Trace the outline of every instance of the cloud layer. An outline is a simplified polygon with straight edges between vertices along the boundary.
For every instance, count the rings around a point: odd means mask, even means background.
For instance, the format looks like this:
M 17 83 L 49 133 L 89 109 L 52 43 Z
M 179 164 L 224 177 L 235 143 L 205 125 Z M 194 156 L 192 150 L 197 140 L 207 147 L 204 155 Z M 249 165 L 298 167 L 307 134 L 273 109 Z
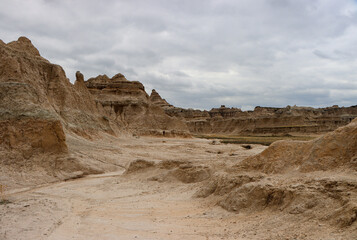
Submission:
M 101 74 L 114 75 L 119 72 L 123 73 L 128 79 L 141 81 L 149 92 L 153 87 L 172 104 L 176 106 L 209 109 L 222 104 L 249 109 L 255 106 L 284 106 L 288 105 L 319 106 L 327 106 L 335 104 L 348 106 L 357 104 L 357 2 L 352 0 L 215 0 L 108 0 L 104 1 L 84 0 L 0 0 L 0 38 L 7 43 L 23 35 L 29 37 L 45 58 L 64 67 L 69 78 L 73 80 L 75 71 L 81 70 L 87 78 Z

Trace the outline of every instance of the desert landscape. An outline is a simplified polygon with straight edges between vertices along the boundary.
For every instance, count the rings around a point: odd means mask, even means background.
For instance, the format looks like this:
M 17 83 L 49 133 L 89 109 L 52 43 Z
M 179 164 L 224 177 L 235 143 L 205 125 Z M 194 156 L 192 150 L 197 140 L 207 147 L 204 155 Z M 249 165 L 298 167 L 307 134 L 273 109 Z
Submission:
M 85 80 L 83 73 L 77 72 L 74 85 L 70 82 L 61 66 L 54 64 L 43 58 L 27 37 L 21 37 L 17 40 L 7 43 L 0 41 L 0 175 L 1 190 L 0 215 L 0 239 L 217 239 L 357 239 L 357 119 L 357 106 L 320 108 L 294 107 L 278 108 L 256 107 L 253 112 L 223 106 L 207 111 L 179 108 L 171 105 L 154 90 L 148 96 L 142 83 L 127 80 L 121 72 L 112 77 L 102 75 Z

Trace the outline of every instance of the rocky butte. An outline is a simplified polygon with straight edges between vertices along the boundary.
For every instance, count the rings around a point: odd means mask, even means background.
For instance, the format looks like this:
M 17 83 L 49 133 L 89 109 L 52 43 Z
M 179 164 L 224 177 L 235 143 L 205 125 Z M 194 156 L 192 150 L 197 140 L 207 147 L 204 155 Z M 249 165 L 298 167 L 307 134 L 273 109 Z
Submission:
M 97 105 L 99 104 L 104 110 L 107 117 L 115 123 L 118 129 L 125 129 L 138 135 L 154 135 L 177 136 L 188 136 L 189 134 L 188 129 L 185 123 L 177 118 L 167 115 L 161 107 L 152 103 L 148 95 L 145 91 L 143 84 L 137 81 L 128 81 L 125 76 L 119 73 L 111 78 L 105 75 L 101 75 L 94 78 L 89 79 L 84 83 L 94 98 Z

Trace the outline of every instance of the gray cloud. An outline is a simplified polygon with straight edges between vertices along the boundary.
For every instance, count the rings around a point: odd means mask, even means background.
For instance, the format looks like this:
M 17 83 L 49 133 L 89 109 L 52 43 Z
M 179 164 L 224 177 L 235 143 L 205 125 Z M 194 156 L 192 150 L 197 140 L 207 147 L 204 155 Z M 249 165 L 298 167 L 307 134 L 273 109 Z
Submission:
M 221 105 L 249 108 L 259 105 L 268 106 L 305 105 L 306 106 L 357 105 L 357 88 L 356 84 L 357 68 L 357 2 L 352 0 L 255 0 L 204 0 L 124 0 L 120 1 L 66 0 L 0 0 L 0 25 L 1 39 L 8 43 L 22 35 L 29 37 L 44 57 L 62 66 L 70 79 L 74 80 L 74 71 L 81 70 L 87 78 L 102 74 L 111 76 L 121 71 L 129 80 L 139 80 L 145 85 L 147 90 L 154 88 L 171 103 L 178 106 L 207 109 Z

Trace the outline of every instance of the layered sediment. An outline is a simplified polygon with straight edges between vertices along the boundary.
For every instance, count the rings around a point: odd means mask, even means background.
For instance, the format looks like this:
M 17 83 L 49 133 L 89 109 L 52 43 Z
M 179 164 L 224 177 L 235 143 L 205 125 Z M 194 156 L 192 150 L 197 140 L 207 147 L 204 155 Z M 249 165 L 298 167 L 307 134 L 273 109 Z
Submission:
M 101 172 L 103 169 L 91 166 L 87 163 L 72 156 L 66 140 L 69 135 L 92 140 L 100 138 L 102 134 L 117 136 L 122 134 L 163 135 L 167 136 L 190 135 L 185 123 L 173 117 L 168 116 L 161 108 L 151 104 L 142 84 L 126 80 L 124 76 L 119 74 L 110 79 L 103 75 L 85 82 L 83 74 L 77 71 L 74 85 L 70 82 L 61 66 L 51 63 L 40 55 L 40 53 L 26 37 L 21 37 L 16 41 L 6 44 L 0 40 L 0 155 L 1 177 L 13 175 L 9 179 L 26 179 L 26 175 L 30 176 L 29 184 L 37 183 L 72 177 L 75 171 L 80 175 L 84 174 Z
M 118 128 L 125 129 L 138 135 L 180 136 L 189 136 L 189 132 L 185 123 L 181 120 L 173 116 L 168 116 L 161 107 L 152 103 L 148 95 L 145 91 L 143 84 L 137 81 L 129 81 L 120 73 L 110 78 L 105 75 L 101 75 L 94 78 L 91 78 L 85 81 L 86 86 L 94 98 L 97 104 L 101 105 L 109 119 L 116 124 Z
M 223 105 L 219 108 L 213 108 L 209 111 L 203 110 L 186 109 L 175 107 L 169 104 L 155 91 L 152 94 L 153 103 L 163 108 L 168 115 L 179 118 L 184 120 L 192 134 L 229 134 L 252 135 L 268 135 L 291 134 L 319 134 L 332 131 L 351 122 L 357 115 L 357 106 L 345 107 L 341 107 L 335 106 L 323 108 L 319 108 L 288 106 L 284 108 L 262 107 L 255 107 L 254 111 L 243 111 L 238 108 L 228 108 Z

